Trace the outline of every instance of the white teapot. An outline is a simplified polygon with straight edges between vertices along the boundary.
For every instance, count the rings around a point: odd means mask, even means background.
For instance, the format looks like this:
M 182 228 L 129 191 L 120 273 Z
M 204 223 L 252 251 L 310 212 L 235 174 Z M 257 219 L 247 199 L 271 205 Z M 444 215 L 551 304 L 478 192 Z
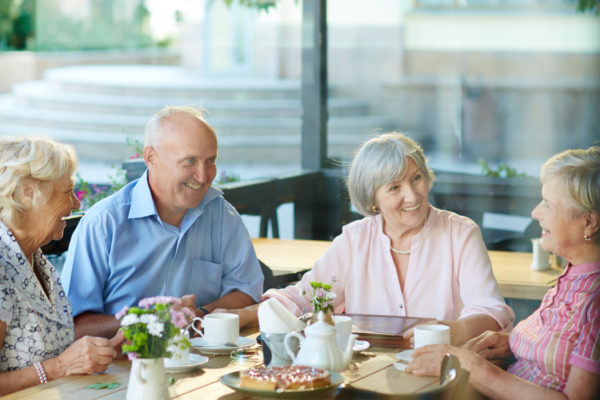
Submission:
M 318 321 L 308 327 L 304 330 L 306 338 L 296 332 L 291 332 L 287 334 L 284 340 L 284 346 L 294 365 L 302 365 L 314 367 L 332 371 L 340 371 L 344 370 L 352 359 L 353 352 L 352 348 L 357 335 L 353 334 L 349 336 L 346 348 L 342 351 L 336 341 L 336 329 L 332 326 L 324 321 L 324 315 L 321 310 L 318 315 Z M 289 342 L 295 336 L 300 342 L 300 348 L 297 355 L 291 350 Z

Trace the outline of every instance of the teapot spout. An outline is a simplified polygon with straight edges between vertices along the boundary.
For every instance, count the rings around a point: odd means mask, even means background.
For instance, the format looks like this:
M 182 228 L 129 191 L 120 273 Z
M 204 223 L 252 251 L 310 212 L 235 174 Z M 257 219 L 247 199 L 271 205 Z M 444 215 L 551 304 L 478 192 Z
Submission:
M 349 335 L 345 350 L 344 351 L 343 360 L 344 358 L 344 365 L 348 365 L 352 359 L 353 355 L 353 348 L 355 340 L 358 336 L 359 335 L 354 334 L 350 334 L 352 335 Z

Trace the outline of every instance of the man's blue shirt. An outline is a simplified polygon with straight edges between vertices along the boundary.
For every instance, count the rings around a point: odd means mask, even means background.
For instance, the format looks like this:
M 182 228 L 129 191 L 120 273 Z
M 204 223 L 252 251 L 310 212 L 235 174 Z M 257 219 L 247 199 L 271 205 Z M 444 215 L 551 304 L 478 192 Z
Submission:
M 249 236 L 239 214 L 223 197 L 220 191 L 211 187 L 197 207 L 187 211 L 179 228 L 163 222 L 157 213 L 148 183 L 147 172 L 139 179 L 132 182 L 113 195 L 101 201 L 88 210 L 78 225 L 72 237 L 61 277 L 75 316 L 85 312 L 116 314 L 123 306 L 136 306 L 140 299 L 151 296 L 164 295 L 179 297 L 186 294 L 196 294 L 196 306 L 209 303 L 234 290 L 246 293 L 256 301 L 260 301 L 263 282 L 263 276 Z

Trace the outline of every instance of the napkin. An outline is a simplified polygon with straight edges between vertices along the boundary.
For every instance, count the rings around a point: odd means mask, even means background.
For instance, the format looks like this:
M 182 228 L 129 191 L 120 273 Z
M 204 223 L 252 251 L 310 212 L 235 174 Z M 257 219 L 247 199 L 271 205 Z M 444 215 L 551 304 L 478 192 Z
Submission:
M 306 324 L 298 319 L 295 315 L 285 308 L 279 301 L 274 298 L 270 298 L 260 304 L 258 311 L 259 328 L 261 332 L 276 333 L 285 333 L 293 331 L 300 331 L 305 328 Z

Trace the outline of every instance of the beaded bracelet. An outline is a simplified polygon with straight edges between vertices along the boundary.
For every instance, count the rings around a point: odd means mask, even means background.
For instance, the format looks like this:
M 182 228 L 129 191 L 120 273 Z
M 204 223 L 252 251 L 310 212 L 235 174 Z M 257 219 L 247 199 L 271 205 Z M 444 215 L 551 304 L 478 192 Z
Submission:
M 39 362 L 35 362 L 33 365 L 35 368 L 37 372 L 40 382 L 41 383 L 43 384 L 48 383 L 48 380 L 44 369 L 41 363 Z

